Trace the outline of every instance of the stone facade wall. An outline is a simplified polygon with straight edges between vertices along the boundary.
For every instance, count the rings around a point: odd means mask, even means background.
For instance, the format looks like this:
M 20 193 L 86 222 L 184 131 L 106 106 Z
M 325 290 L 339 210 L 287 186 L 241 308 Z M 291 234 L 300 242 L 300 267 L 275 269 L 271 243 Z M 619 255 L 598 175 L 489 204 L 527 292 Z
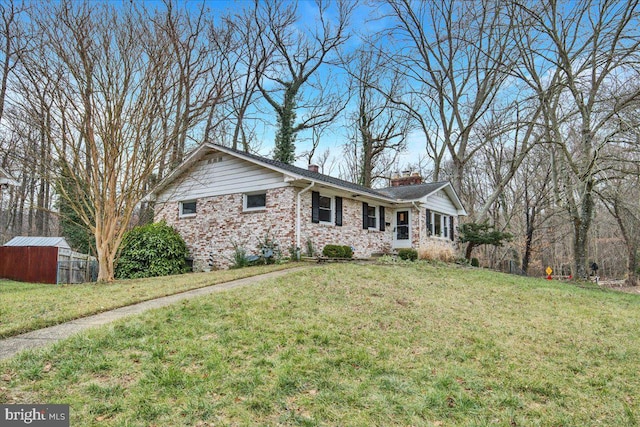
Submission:
M 393 230 L 393 225 L 387 226 L 385 231 L 369 229 L 365 230 L 362 226 L 362 202 L 358 200 L 343 198 L 342 221 L 342 227 L 334 224 L 315 223 L 311 222 L 311 190 L 302 195 L 301 212 L 301 250 L 304 255 L 307 251 L 307 240 L 311 243 L 316 252 L 320 254 L 325 245 L 329 244 L 346 245 L 354 248 L 354 257 L 368 257 L 376 253 L 390 253 L 392 248 Z M 385 222 L 392 223 L 393 218 L 393 210 L 387 207 L 385 211 Z
M 155 208 L 155 221 L 164 220 L 181 234 L 194 260 L 194 271 L 227 268 L 232 264 L 234 244 L 245 248 L 248 254 L 258 254 L 259 243 L 267 236 L 278 243 L 284 257 L 289 255 L 289 249 L 295 245 L 296 212 L 296 196 L 300 190 L 291 186 L 267 190 L 267 205 L 265 210 L 243 212 L 243 194 L 239 193 L 198 199 L 196 216 L 179 218 L 179 202 L 167 202 Z M 384 221 L 389 224 L 384 231 L 362 228 L 362 201 L 343 197 L 342 226 L 312 222 L 311 190 L 302 195 L 300 252 L 305 256 L 309 242 L 318 256 L 326 244 L 348 245 L 354 247 L 354 257 L 370 257 L 373 253 L 392 253 L 395 209 L 386 206 Z M 425 209 L 408 208 L 411 212 L 412 247 L 417 249 L 445 245 L 456 246 L 449 240 L 428 237 L 426 232 Z M 208 265 L 211 256 L 214 265 Z
M 234 244 L 245 248 L 248 254 L 258 254 L 258 244 L 267 236 L 278 243 L 284 256 L 288 256 L 289 249 L 295 242 L 295 189 L 290 187 L 267 190 L 266 210 L 243 212 L 243 197 L 241 193 L 197 199 L 197 214 L 193 217 L 179 218 L 179 202 L 169 202 L 155 209 L 155 221 L 164 220 L 178 231 L 185 241 L 194 261 L 194 270 L 200 271 L 212 268 L 217 269 L 228 268 L 232 263 Z M 211 256 L 214 265 L 209 266 L 209 256 Z
M 422 250 L 430 250 L 438 252 L 450 250 L 455 252 L 457 249 L 456 243 L 449 238 L 433 237 L 427 232 L 426 221 L 426 208 L 421 208 L 419 214 L 419 221 L 414 221 L 413 226 L 419 228 L 418 238 L 413 240 L 414 248 Z M 457 231 L 454 226 L 454 232 L 457 240 Z M 411 213 L 415 215 L 419 211 L 415 210 Z M 455 225 L 457 228 L 457 221 Z

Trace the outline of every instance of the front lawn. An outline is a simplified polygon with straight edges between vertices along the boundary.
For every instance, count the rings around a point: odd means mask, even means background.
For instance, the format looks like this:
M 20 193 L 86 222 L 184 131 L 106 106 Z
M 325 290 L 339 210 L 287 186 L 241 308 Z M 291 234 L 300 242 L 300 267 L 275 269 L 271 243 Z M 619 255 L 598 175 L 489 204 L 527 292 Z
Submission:
M 301 264 L 291 263 L 287 264 L 259 266 L 234 270 L 229 270 L 130 280 L 119 280 L 109 284 L 98 284 L 94 283 L 63 285 L 37 284 L 9 281 L 0 279 L 0 338 L 11 336 L 120 307 L 151 299 L 273 271 L 294 267 Z
M 302 271 L 252 287 L 242 288 L 185 302 L 85 333 L 43 351 L 26 353 L 1 365 L 0 402 L 70 403 L 73 426 L 327 425 L 334 426 L 631 426 L 640 423 L 640 297 L 471 269 L 416 263 L 410 266 L 352 265 L 336 264 Z

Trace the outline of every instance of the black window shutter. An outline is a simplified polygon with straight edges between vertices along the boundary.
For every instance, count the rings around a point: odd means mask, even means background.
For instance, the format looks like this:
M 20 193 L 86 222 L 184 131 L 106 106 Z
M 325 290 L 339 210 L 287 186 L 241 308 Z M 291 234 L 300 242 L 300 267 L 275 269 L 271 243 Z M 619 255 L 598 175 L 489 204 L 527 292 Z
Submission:
M 313 191 L 312 192 L 312 222 L 315 223 L 319 223 L 319 199 L 320 197 L 319 192 Z
M 385 210 L 384 206 L 380 206 L 379 209 L 379 217 L 380 225 L 379 227 L 380 231 L 385 231 Z
M 363 219 L 362 217 L 363 225 L 363 229 L 368 229 L 368 204 L 364 202 L 362 203 L 363 211 L 362 209 L 363 215 Z
M 450 216 L 449 224 L 450 226 L 450 238 L 453 242 L 455 240 L 454 233 L 454 217 L 452 216 Z
M 426 224 L 427 234 L 428 236 L 432 235 L 431 213 L 432 212 L 428 209 L 426 209 Z
M 336 211 L 335 216 L 335 224 L 338 226 L 342 226 L 342 197 L 337 197 L 336 195 L 335 200 L 335 207 Z

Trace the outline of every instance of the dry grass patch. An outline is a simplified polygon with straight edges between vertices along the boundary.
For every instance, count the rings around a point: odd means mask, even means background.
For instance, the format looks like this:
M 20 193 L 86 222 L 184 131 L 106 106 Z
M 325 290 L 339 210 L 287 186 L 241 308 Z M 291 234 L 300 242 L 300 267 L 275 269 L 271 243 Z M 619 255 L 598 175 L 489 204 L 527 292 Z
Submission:
M 456 259 L 456 253 L 453 248 L 447 247 L 442 247 L 434 246 L 436 247 L 420 248 L 418 251 L 418 257 L 420 260 L 433 261 L 440 261 L 448 263 L 453 263 Z

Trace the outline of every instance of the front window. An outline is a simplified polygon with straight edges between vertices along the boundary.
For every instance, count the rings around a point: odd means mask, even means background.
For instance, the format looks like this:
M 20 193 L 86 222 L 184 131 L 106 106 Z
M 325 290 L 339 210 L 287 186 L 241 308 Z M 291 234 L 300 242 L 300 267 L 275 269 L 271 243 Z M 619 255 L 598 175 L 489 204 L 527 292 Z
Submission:
M 257 210 L 261 210 L 266 209 L 266 193 L 258 193 L 256 194 L 248 194 L 244 196 L 244 210 L 246 211 Z
M 448 217 L 447 216 L 443 216 L 443 235 L 446 239 L 448 236 L 448 220 L 447 222 Z
M 367 223 L 369 228 L 375 228 L 377 227 L 376 214 L 376 207 L 374 206 L 368 206 L 367 211 Z
M 196 215 L 196 211 L 197 203 L 196 201 L 182 201 L 184 202 L 180 202 L 179 209 L 179 216 L 182 217 L 191 217 Z
M 441 237 L 442 235 L 442 215 L 437 213 L 434 213 L 433 217 L 433 225 L 434 229 L 433 234 L 436 237 Z
M 396 240 L 409 240 L 409 211 L 398 211 L 396 214 Z
M 319 199 L 319 218 L 320 222 L 328 222 L 328 223 L 332 222 L 332 197 L 320 196 Z

